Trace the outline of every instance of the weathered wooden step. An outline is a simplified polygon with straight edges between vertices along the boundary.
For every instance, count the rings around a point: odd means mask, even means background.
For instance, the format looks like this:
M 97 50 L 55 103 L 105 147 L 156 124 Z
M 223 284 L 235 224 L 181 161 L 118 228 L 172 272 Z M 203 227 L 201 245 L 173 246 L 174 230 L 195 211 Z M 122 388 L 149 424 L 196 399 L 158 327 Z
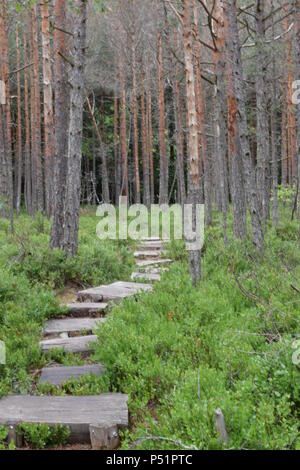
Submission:
M 137 258 L 158 258 L 167 252 L 160 250 L 149 250 L 147 251 L 137 251 L 134 253 L 134 257 Z
M 77 303 L 67 304 L 66 306 L 68 310 L 68 313 L 75 317 L 80 316 L 92 316 L 90 317 L 96 316 L 102 312 L 102 313 L 107 309 L 108 305 L 107 303 L 101 303 L 83 302 L 79 302 L 81 303 Z
M 142 280 L 150 282 L 154 282 L 162 280 L 161 279 L 160 275 L 156 273 L 144 273 L 134 272 L 136 273 L 132 273 L 131 278 L 133 281 L 138 280 Z
M 85 375 L 92 374 L 99 377 L 105 373 L 105 367 L 101 364 L 92 364 L 94 365 L 74 366 L 72 367 L 56 366 L 45 368 L 43 368 L 39 381 L 39 383 L 46 383 L 51 384 L 56 386 L 60 386 L 64 382 L 72 378 L 76 379 Z
M 64 333 L 68 333 L 84 331 L 94 331 L 99 327 L 101 322 L 102 323 L 106 321 L 105 317 L 96 319 L 90 318 L 73 318 L 75 319 L 50 320 L 45 323 L 44 333 L 46 336 Z
M 81 336 L 70 338 L 59 338 L 44 340 L 39 343 L 42 348 L 42 352 L 47 352 L 53 349 L 61 349 L 65 352 L 78 353 L 91 353 L 93 350 L 92 344 L 96 342 L 98 338 L 97 335 L 90 335 L 86 336 Z
M 142 268 L 152 266 L 156 266 L 164 264 L 168 264 L 172 263 L 172 260 L 168 259 L 154 259 L 150 260 L 137 260 L 136 263 L 137 266 Z
M 102 301 L 106 302 L 111 301 L 118 301 L 123 299 L 127 297 L 136 295 L 139 291 L 151 291 L 153 286 L 146 284 L 142 284 L 126 282 L 117 282 L 110 285 L 105 286 L 101 286 L 81 291 L 78 294 L 78 298 L 82 300 Z
M 162 250 L 164 247 L 164 243 L 161 241 L 151 241 L 147 242 L 143 242 L 139 243 L 138 244 L 137 246 L 139 250 Z
M 18 395 L 5 397 L 0 400 L 0 424 L 14 426 L 21 422 L 53 425 L 57 424 L 69 427 L 71 432 L 69 441 L 75 443 L 90 443 L 90 425 L 97 425 L 98 429 L 102 425 L 106 430 L 109 422 L 111 426 L 116 425 L 120 429 L 127 427 L 128 423 L 127 395 L 115 393 L 108 393 L 97 396 L 40 396 Z
M 141 237 L 139 241 L 144 242 L 162 242 L 166 243 L 170 242 L 170 239 L 166 238 L 160 239 L 162 238 L 158 237 L 153 236 L 151 237 Z

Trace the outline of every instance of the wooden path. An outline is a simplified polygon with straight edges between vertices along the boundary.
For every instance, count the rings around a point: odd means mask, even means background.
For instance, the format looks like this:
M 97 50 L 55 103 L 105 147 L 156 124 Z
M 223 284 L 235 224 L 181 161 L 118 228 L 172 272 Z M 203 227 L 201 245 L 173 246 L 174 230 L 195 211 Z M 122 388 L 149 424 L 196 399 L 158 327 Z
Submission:
M 142 292 L 151 292 L 153 283 L 161 280 L 160 273 L 166 269 L 171 260 L 164 258 L 166 242 L 156 238 L 146 238 L 139 243 L 134 254 L 136 262 L 136 272 L 132 273 L 130 282 L 121 281 L 84 290 L 78 292 L 77 302 L 66 305 L 67 314 L 47 321 L 44 328 L 44 338 L 40 343 L 43 354 L 53 350 L 61 350 L 65 353 L 79 354 L 86 358 L 94 349 L 94 345 L 98 340 L 97 331 L 106 321 L 105 315 L 112 306 L 125 298 L 134 296 L 138 297 Z M 118 431 L 128 426 L 127 395 L 116 393 L 109 393 L 96 396 L 53 396 L 14 395 L 0 399 L 0 424 L 10 426 L 10 434 L 19 443 L 15 430 L 17 424 L 21 422 L 32 423 L 44 423 L 50 425 L 61 424 L 70 427 L 70 443 L 91 443 L 93 449 L 114 449 L 119 447 L 120 443 Z M 58 387 L 71 378 L 75 379 L 88 374 L 99 376 L 105 373 L 105 365 L 99 364 L 88 364 L 81 366 L 66 367 L 58 364 L 43 368 L 40 375 L 39 383 L 43 384 L 47 383 Z

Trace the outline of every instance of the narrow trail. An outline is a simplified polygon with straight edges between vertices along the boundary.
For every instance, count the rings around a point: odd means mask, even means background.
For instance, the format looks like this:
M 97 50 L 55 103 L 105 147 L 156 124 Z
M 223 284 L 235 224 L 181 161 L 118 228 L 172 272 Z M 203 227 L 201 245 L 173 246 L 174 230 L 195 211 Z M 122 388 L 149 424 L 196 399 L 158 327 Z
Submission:
M 56 364 L 43 368 L 39 380 L 38 384 L 50 384 L 58 387 L 71 378 L 77 378 L 89 374 L 100 376 L 105 373 L 105 366 L 101 364 L 89 364 L 88 357 L 94 350 L 93 346 L 98 340 L 98 336 L 93 333 L 107 320 L 105 316 L 110 306 L 138 293 L 152 291 L 153 282 L 160 281 L 160 272 L 166 269 L 171 260 L 163 258 L 166 241 L 162 242 L 159 238 L 146 238 L 141 240 L 134 255 L 136 262 L 136 271 L 131 274 L 131 282 L 121 281 L 84 290 L 77 292 L 77 302 L 66 305 L 68 314 L 64 317 L 58 317 L 47 321 L 44 330 L 44 338 L 40 343 L 43 353 L 56 349 L 60 349 L 67 353 L 80 354 L 85 360 L 85 364 L 78 366 L 63 366 Z M 127 402 L 127 395 L 119 393 L 106 393 L 95 396 L 49 396 L 17 395 L 7 396 L 0 400 L 0 424 L 9 426 L 9 438 L 14 440 L 16 445 L 20 445 L 16 430 L 17 424 L 21 422 L 53 425 L 57 424 L 68 426 L 70 430 L 69 444 L 90 444 L 93 449 L 116 449 L 120 445 L 119 430 L 128 427 L 129 421 Z

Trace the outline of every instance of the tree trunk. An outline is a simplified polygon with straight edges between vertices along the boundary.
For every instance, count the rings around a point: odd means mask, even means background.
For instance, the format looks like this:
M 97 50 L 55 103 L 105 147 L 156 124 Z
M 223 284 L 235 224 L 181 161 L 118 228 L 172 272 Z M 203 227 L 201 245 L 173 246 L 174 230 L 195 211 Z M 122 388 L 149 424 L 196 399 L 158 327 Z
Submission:
M 131 43 L 132 63 L 133 85 L 133 149 L 134 153 L 135 175 L 135 189 L 136 203 L 141 203 L 140 185 L 139 164 L 139 155 L 138 132 L 138 117 L 137 86 L 137 72 L 136 59 L 135 36 L 135 25 L 133 20 L 131 31 Z
M 109 184 L 108 177 L 107 164 L 105 148 L 96 120 L 95 116 L 92 109 L 88 96 L 86 96 L 86 100 L 88 107 L 89 112 L 92 119 L 93 124 L 96 134 L 101 155 L 102 165 L 102 198 L 104 203 L 110 203 Z
M 55 150 L 54 183 L 54 210 L 52 223 L 50 244 L 51 248 L 63 248 L 64 230 L 64 205 L 66 189 L 68 140 L 67 139 L 69 123 L 69 89 L 67 67 L 66 62 L 63 58 L 67 56 L 67 37 L 64 32 L 66 29 L 66 0 L 56 0 L 55 7 L 55 26 L 53 38 L 54 60 L 55 98 L 55 116 L 54 120 L 55 130 Z
M 141 125 L 141 142 L 142 150 L 143 172 L 143 202 L 148 208 L 151 202 L 150 191 L 149 166 L 149 154 L 147 148 L 147 143 L 146 120 L 146 110 L 145 103 L 144 84 L 143 69 L 143 65 L 141 62 L 140 71 L 140 103 Z
M 258 195 L 258 199 L 261 212 L 261 217 L 264 223 L 266 223 L 268 212 L 268 201 L 267 186 L 268 182 L 267 175 L 267 169 L 270 159 L 269 136 L 267 105 L 267 89 L 266 85 L 267 65 L 267 57 L 265 49 L 265 28 L 264 24 L 265 4 L 265 0 L 256 0 L 256 59 L 256 105 L 257 125 L 256 129 L 257 149 L 257 158 L 256 175 Z
M 286 81 L 285 66 L 282 62 L 282 80 L 281 78 L 282 94 L 281 126 L 282 142 L 282 159 L 281 163 L 282 185 L 287 187 L 288 183 L 289 163 L 288 156 L 287 133 L 287 106 L 286 85 Z
M 240 137 L 238 123 L 238 114 L 237 103 L 234 85 L 234 80 L 231 63 L 233 62 L 234 58 L 232 49 L 229 49 L 230 43 L 230 31 L 228 21 L 226 15 L 224 15 L 225 29 L 225 38 L 227 49 L 226 71 L 227 73 L 227 97 L 228 119 L 228 148 L 229 162 L 231 173 L 231 189 L 233 216 L 233 231 L 234 239 L 245 239 L 247 235 L 246 213 L 247 209 L 246 204 L 246 199 L 244 183 L 244 172 L 242 158 L 242 153 L 240 141 Z
M 31 177 L 31 164 L 30 141 L 30 128 L 29 105 L 28 80 L 29 73 L 27 68 L 24 71 L 24 98 L 25 120 L 25 206 L 28 213 L 32 215 L 32 200 Z M 23 39 L 24 44 L 23 47 L 23 58 L 24 64 L 28 64 L 27 47 L 27 40 L 26 33 L 24 30 Z
M 174 94 L 173 92 L 174 102 L 175 130 L 176 134 L 176 143 L 177 155 L 176 164 L 177 178 L 178 184 L 179 200 L 182 205 L 185 203 L 186 197 L 185 179 L 184 170 L 184 139 L 182 129 L 183 129 L 182 114 L 182 107 L 180 91 L 179 80 L 178 81 L 179 71 L 178 62 L 176 59 L 175 68 L 175 75 L 173 84 Z M 174 40 L 176 49 L 176 53 L 178 53 L 178 36 L 176 31 L 174 35 Z
M 22 170 L 23 166 L 22 155 L 22 122 L 21 99 L 21 88 L 20 65 L 20 46 L 18 24 L 16 30 L 16 45 L 17 67 L 17 123 L 17 127 L 16 150 L 16 207 L 17 215 L 20 215 L 21 203 L 22 179 Z
M 44 210 L 44 198 L 43 175 L 41 147 L 41 121 L 40 98 L 39 61 L 38 38 L 38 23 L 37 6 L 35 3 L 31 11 L 32 29 L 33 64 L 33 76 L 34 98 L 34 118 L 33 151 L 33 156 L 35 163 L 34 187 L 36 196 L 35 199 L 36 204 L 33 210 L 43 212 Z
M 207 141 L 205 125 L 205 112 L 203 92 L 201 78 L 201 64 L 200 66 L 201 55 L 198 26 L 198 11 L 194 0 L 193 0 L 194 22 L 195 47 L 196 65 L 196 91 L 198 114 L 198 124 L 200 136 L 198 146 L 201 142 L 201 150 L 204 172 L 204 185 L 205 207 L 205 221 L 208 226 L 212 224 L 212 184 L 211 165 L 209 161 Z
M 30 70 L 30 129 L 31 151 L 31 213 L 32 217 L 36 212 L 37 203 L 36 194 L 36 190 L 35 186 L 37 178 L 36 173 L 36 160 L 35 156 L 36 152 L 35 139 L 35 98 L 34 75 L 34 67 L 33 60 L 34 62 L 33 45 L 32 20 L 32 15 L 30 11 L 30 27 L 29 38 L 30 60 L 31 65 Z
M 8 38 L 8 26 L 7 17 L 8 11 L 7 4 L 7 0 L 3 0 L 0 5 L 0 43 L 1 53 L 0 58 L 1 72 L 0 76 L 5 86 L 5 104 L 0 105 L 0 131 L 1 133 L 0 142 L 3 170 L 3 180 L 4 186 L 1 192 L 3 193 L 8 210 L 10 221 L 11 232 L 13 233 L 14 229 L 13 208 L 13 183 L 12 160 L 11 122 L 10 92 L 9 71 Z
M 192 205 L 193 211 L 193 225 L 195 229 L 195 223 L 194 216 L 196 216 L 196 208 L 200 201 L 199 159 L 198 148 L 198 133 L 195 88 L 195 82 L 193 60 L 193 34 L 190 17 L 191 16 L 190 5 L 190 0 L 183 0 L 184 9 L 183 22 L 183 43 L 185 68 L 187 104 L 188 124 L 187 134 L 188 144 L 189 166 L 189 181 L 188 202 Z M 190 250 L 190 264 L 191 274 L 195 286 L 201 278 L 201 250 Z
M 294 0 L 295 20 L 294 46 L 295 50 L 295 61 L 296 75 L 299 80 L 300 74 L 300 0 Z M 300 105 L 299 102 L 296 106 L 296 122 L 297 142 L 296 140 L 297 146 L 297 152 L 296 152 L 298 160 L 297 164 L 298 164 L 297 168 L 298 188 L 300 187 Z M 298 210 L 300 215 L 300 191 L 298 191 Z M 299 243 L 300 241 L 300 230 L 299 232 Z
M 119 134 L 118 130 L 119 126 L 119 102 L 117 96 L 115 92 L 114 99 L 114 148 L 115 170 L 115 203 L 118 204 L 119 202 L 119 198 L 121 194 L 121 177 L 122 171 L 120 159 L 119 138 Z
M 275 105 L 277 97 L 276 84 L 276 73 L 275 60 L 274 49 L 272 49 L 272 79 L 270 87 L 271 87 L 271 120 L 270 118 L 271 126 L 271 144 L 272 166 L 272 188 L 273 192 L 272 205 L 272 223 L 273 227 L 276 227 L 278 223 L 278 160 L 277 147 L 276 136 L 277 120 L 276 109 Z M 272 17 L 272 37 L 275 38 L 274 23 L 274 14 Z M 274 9 L 273 0 L 272 0 L 271 7 L 273 13 Z
M 287 60 L 286 64 L 287 72 L 287 137 L 288 143 L 289 175 L 289 181 L 290 185 L 293 185 L 297 176 L 297 157 L 296 150 L 297 152 L 296 135 L 296 115 L 294 107 L 293 98 L 292 99 L 294 91 L 293 88 L 294 77 L 293 73 L 292 56 L 292 46 L 291 42 L 290 31 L 286 36 L 286 54 Z M 285 19 L 285 29 L 288 30 L 289 24 L 289 20 L 287 16 Z M 285 4 L 284 11 L 288 14 L 288 10 Z
M 146 93 L 147 109 L 147 126 L 148 146 L 149 160 L 150 182 L 150 190 L 151 204 L 154 204 L 155 199 L 154 178 L 153 155 L 153 140 L 152 117 L 152 103 L 151 86 L 151 82 L 149 62 L 147 60 L 146 73 L 147 89 Z
M 72 58 L 73 65 L 70 74 L 70 83 L 71 87 L 70 96 L 70 116 L 68 136 L 68 166 L 66 192 L 65 213 L 64 238 L 64 249 L 68 257 L 77 255 L 78 247 L 79 212 L 80 206 L 81 173 L 82 147 L 83 112 L 84 100 L 84 77 L 85 55 L 86 23 L 87 0 L 73 0 L 74 9 L 73 18 L 74 32 Z
M 53 105 L 52 82 L 51 52 L 50 41 L 50 26 L 48 4 L 45 0 L 42 1 L 45 3 L 40 3 L 42 23 L 42 45 L 43 67 L 43 90 L 44 112 L 44 151 L 45 173 L 45 207 L 47 216 L 50 217 L 53 210 L 53 189 L 54 167 L 54 120 Z
M 253 242 L 257 250 L 262 250 L 264 246 L 264 241 L 259 209 L 259 205 L 257 195 L 257 190 L 255 174 L 252 161 L 249 143 L 247 121 L 244 94 L 243 68 L 242 65 L 240 43 L 239 39 L 237 21 L 236 0 L 227 0 L 226 7 L 226 11 L 228 18 L 229 33 L 228 40 L 229 49 L 232 60 L 231 67 L 231 73 L 234 91 L 232 98 L 232 104 L 235 110 L 239 132 L 244 172 L 245 174 L 246 192 L 249 205 L 251 220 Z
M 168 161 L 166 145 L 165 134 L 165 108 L 163 67 L 163 57 L 162 38 L 160 32 L 158 32 L 158 53 L 157 57 L 158 63 L 158 98 L 159 120 L 159 137 L 160 159 L 160 173 L 159 196 L 159 204 L 168 204 Z
M 121 91 L 120 106 L 120 146 L 122 167 L 121 190 L 121 195 L 128 198 L 128 168 L 127 145 L 126 118 L 126 95 L 125 72 L 124 59 L 120 55 L 120 87 Z
M 226 159 L 226 137 L 225 122 L 223 110 L 225 106 L 225 92 L 224 88 L 225 66 L 224 54 L 225 38 L 223 12 L 223 0 L 217 0 L 216 5 L 216 11 L 215 15 L 218 22 L 215 27 L 216 43 L 216 50 L 213 55 L 216 81 L 215 86 L 215 123 L 216 145 L 216 157 L 217 175 L 216 182 L 219 189 L 221 208 L 223 216 L 223 235 L 225 246 L 227 243 L 227 212 L 229 208 L 228 181 Z

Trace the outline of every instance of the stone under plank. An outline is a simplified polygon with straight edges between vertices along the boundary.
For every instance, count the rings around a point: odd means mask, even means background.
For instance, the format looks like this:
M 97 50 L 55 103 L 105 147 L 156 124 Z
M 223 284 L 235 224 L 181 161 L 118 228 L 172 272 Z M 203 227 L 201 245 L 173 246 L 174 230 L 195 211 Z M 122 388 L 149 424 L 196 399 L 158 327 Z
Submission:
M 161 276 L 159 274 L 155 273 L 150 273 L 152 272 L 146 273 L 134 272 L 133 274 L 132 272 L 131 278 L 133 281 L 138 280 L 144 280 L 150 282 L 157 282 L 161 280 Z
M 44 340 L 40 342 L 43 354 L 53 349 L 61 349 L 65 352 L 72 353 L 83 353 L 88 354 L 93 352 L 93 344 L 97 342 L 99 336 L 95 335 L 90 335 L 86 336 L 82 336 L 67 338 L 59 338 Z
M 71 378 L 75 379 L 87 375 L 92 374 L 99 377 L 105 373 L 105 367 L 101 364 L 91 364 L 93 365 L 73 366 L 69 367 L 61 366 L 46 367 L 42 369 L 41 375 L 39 380 L 39 384 L 46 383 L 57 386 L 59 386 Z
M 116 393 L 109 393 L 96 396 L 41 396 L 19 395 L 8 396 L 0 400 L 0 424 L 6 426 L 16 426 L 19 422 L 45 424 L 52 426 L 57 424 L 69 427 L 70 431 L 69 443 L 90 443 L 90 426 L 95 424 L 99 430 L 102 426 L 106 430 L 108 425 L 115 426 L 119 429 L 125 429 L 128 425 L 128 420 L 127 395 Z
M 107 303 L 103 303 L 83 302 L 78 302 L 80 303 L 75 303 L 67 304 L 66 306 L 69 314 L 75 317 L 90 316 L 92 317 L 104 312 L 107 309 L 108 305 Z
M 72 333 L 86 331 L 95 331 L 100 325 L 100 324 L 105 322 L 107 320 L 104 318 L 73 318 L 75 319 L 48 320 L 45 325 L 44 331 L 44 335 L 47 336 L 64 333 Z
M 82 291 L 78 292 L 78 298 L 81 300 L 90 300 L 98 302 L 119 301 L 127 297 L 133 296 L 142 291 L 152 291 L 152 286 L 148 284 L 124 282 L 120 281 L 106 286 L 101 286 L 94 288 L 87 289 Z

